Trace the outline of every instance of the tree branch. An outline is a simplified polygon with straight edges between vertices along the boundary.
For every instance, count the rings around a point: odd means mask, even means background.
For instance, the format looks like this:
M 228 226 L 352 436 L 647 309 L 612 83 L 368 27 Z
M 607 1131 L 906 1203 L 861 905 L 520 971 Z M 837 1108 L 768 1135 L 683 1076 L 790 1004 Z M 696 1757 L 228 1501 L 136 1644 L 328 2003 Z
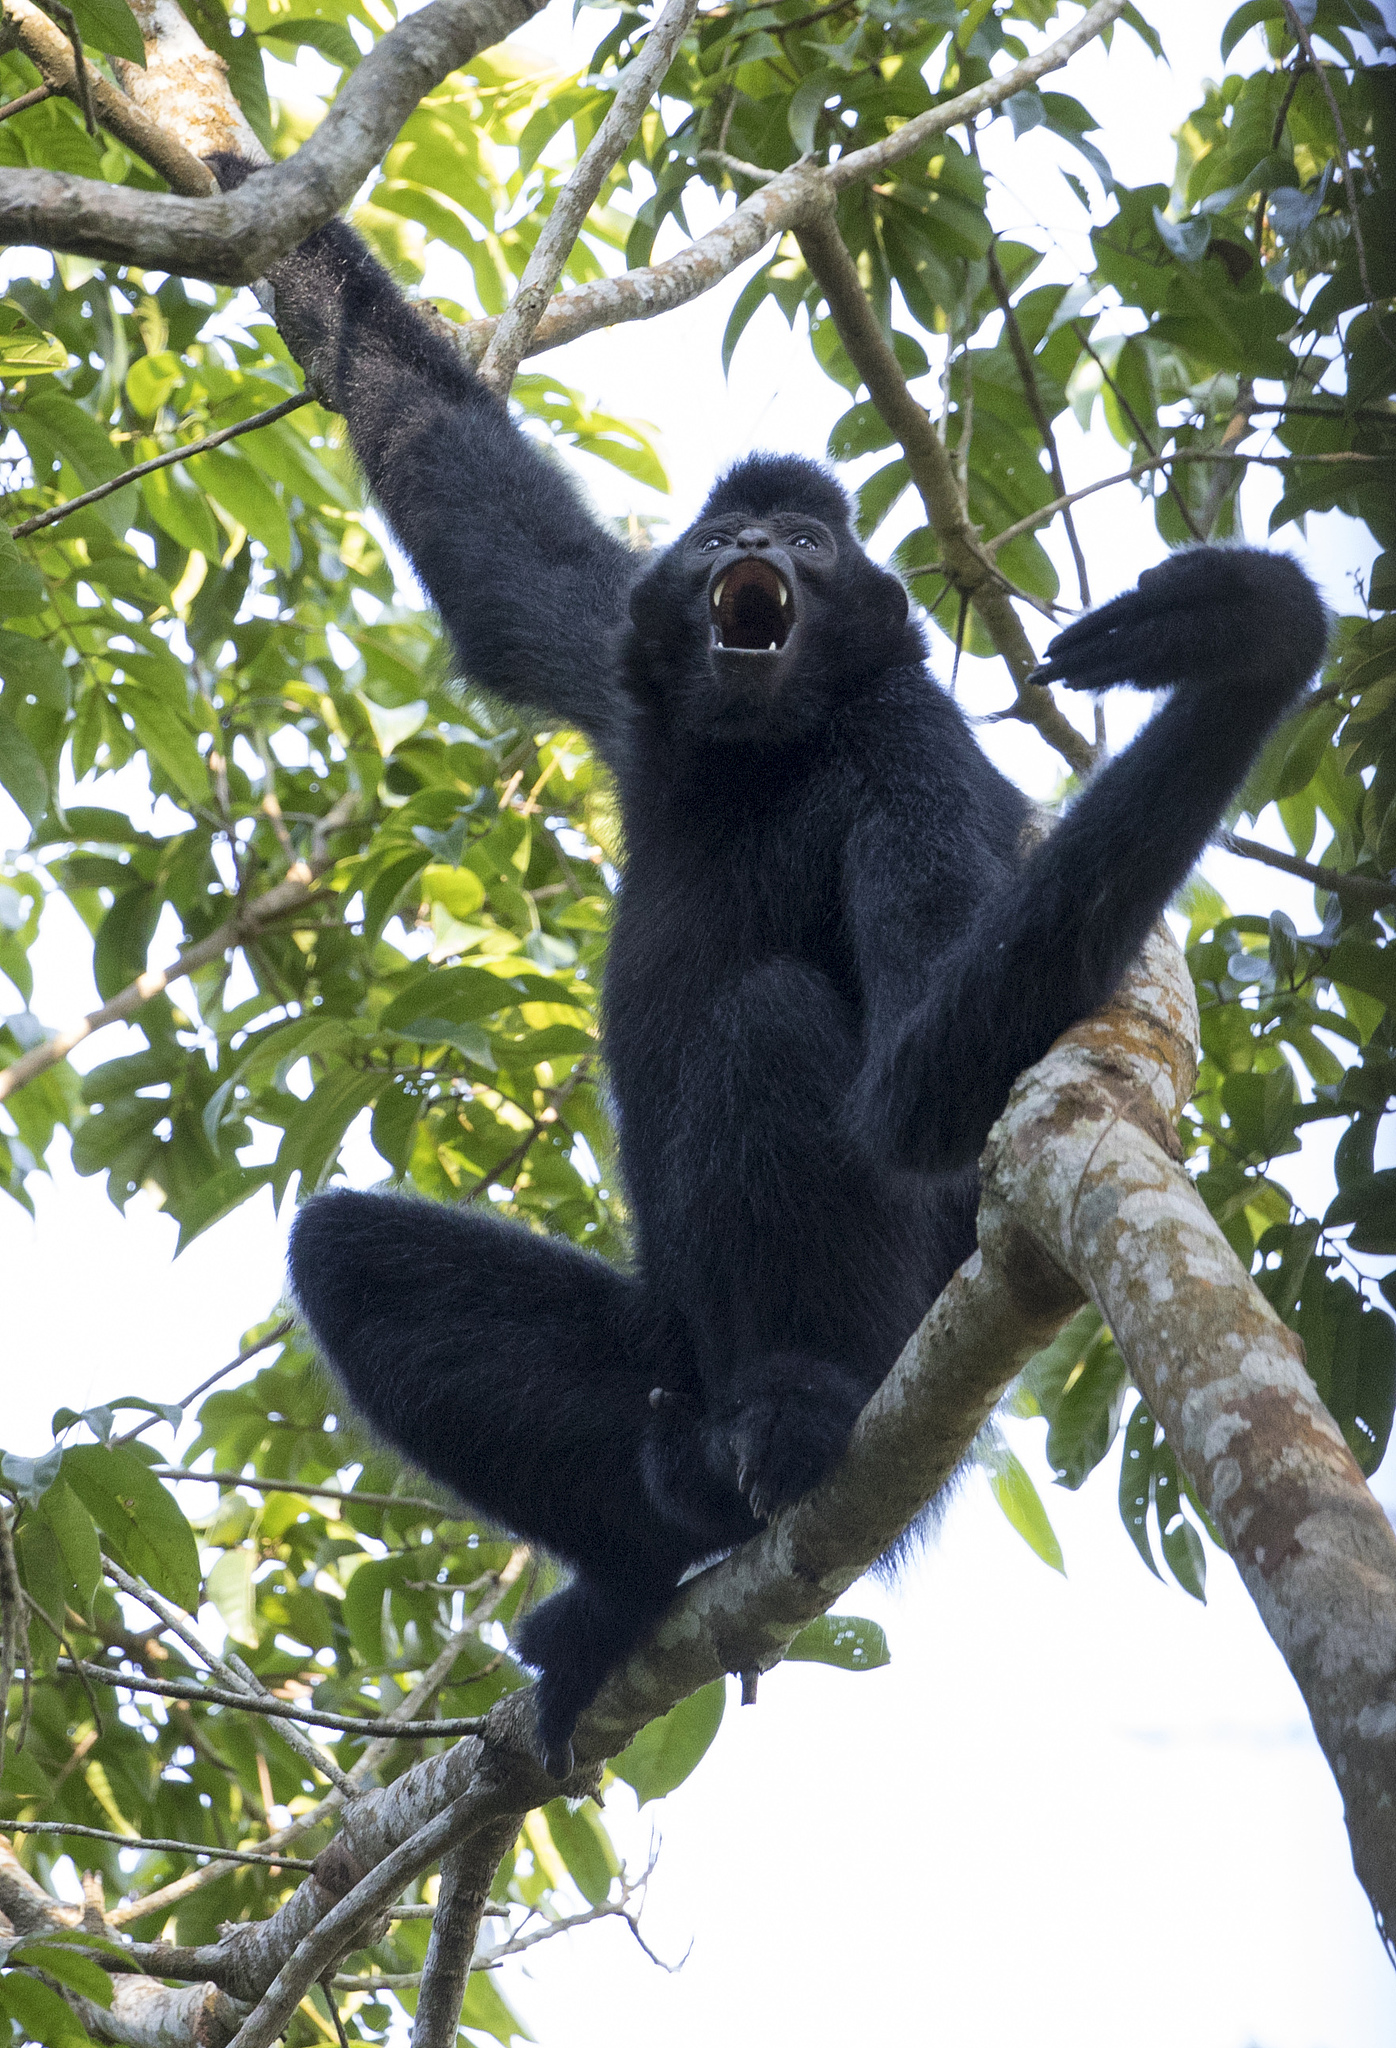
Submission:
M 234 192 L 199 203 L 48 171 L 8 170 L 0 174 L 0 244 L 28 243 L 230 284 L 250 283 L 350 200 L 419 101 L 452 71 L 529 19 L 542 0 L 433 0 L 379 40 L 342 86 L 320 125 L 295 155 Z M 535 353 L 619 320 L 648 318 L 698 296 L 801 217 L 814 179 L 834 190 L 873 178 L 949 129 L 1006 100 L 1060 66 L 1122 13 L 1126 0 L 1098 0 L 1071 29 L 1013 68 L 919 115 L 879 143 L 840 159 L 824 171 L 798 166 L 777 176 L 725 221 L 666 263 L 576 287 L 549 305 L 526 352 Z M 496 322 L 474 322 L 462 331 L 468 351 L 478 359 L 488 345 Z M 6 8 L 31 0 L 2 0 Z
M 112 67 L 133 104 L 164 133 L 170 135 L 206 170 L 205 159 L 217 152 L 230 152 L 250 161 L 264 160 L 265 153 L 230 87 L 227 62 L 206 46 L 175 0 L 132 0 L 132 10 L 143 34 L 145 61 L 143 66 L 115 57 Z
M 312 402 L 313 393 L 302 391 L 247 419 L 161 454 L 129 469 L 87 492 L 26 520 L 11 529 L 13 537 L 21 538 L 57 522 L 75 512 L 111 495 L 133 481 L 158 470 L 220 446 L 228 441 L 267 425 Z
M 641 56 L 627 67 L 605 117 L 558 198 L 535 245 L 510 304 L 500 317 L 478 369 L 481 379 L 500 394 L 506 395 L 605 177 L 629 145 L 670 66 L 697 9 L 698 0 L 669 0 L 648 34 Z
M 177 1853 L 216 1858 L 225 1863 L 268 1865 L 310 1872 L 316 1867 L 312 1862 L 259 1851 L 236 1850 L 166 1838 L 149 1838 L 103 1830 L 80 1824 L 49 1820 L 29 1821 L 6 1820 L 2 1825 L 12 1834 L 34 1833 L 78 1837 L 115 1844 L 123 1848 Z
M 988 253 L 989 278 L 1003 315 L 1006 335 L 1017 367 L 1027 403 L 1049 461 L 1053 481 L 1062 500 L 1069 500 L 1054 431 L 1043 401 L 1031 352 L 1026 345 L 997 254 L 995 244 L 991 244 Z M 1091 603 L 1087 566 L 1068 502 L 1063 502 L 1064 524 L 1076 571 L 1080 604 L 1086 609 Z
M 412 2034 L 412 2048 L 454 2048 L 464 1999 L 485 1908 L 498 1865 L 515 1840 L 526 1816 L 526 1809 L 509 1810 L 442 1858 L 438 1903 L 423 1969 Z
M 1018 695 L 1011 715 L 1034 725 L 1078 773 L 1094 765 L 1094 749 L 1059 710 L 1048 689 L 1027 681 L 1039 661 L 1023 630 L 1001 576 L 973 527 L 951 456 L 924 408 L 916 401 L 864 293 L 854 262 L 838 231 L 831 204 L 822 216 L 807 218 L 797 231 L 800 245 L 826 299 L 840 338 L 881 416 L 900 443 L 938 544 L 941 568 L 957 590 L 975 606 L 1012 675 Z
M 1225 850 L 1243 858 L 1251 859 L 1305 880 L 1364 911 L 1377 911 L 1396 905 L 1396 885 L 1316 864 L 1282 852 L 1249 838 L 1230 832 L 1218 833 L 1218 842 Z
M 173 1631 L 240 1702 L 259 1702 L 272 1697 L 249 1667 L 229 1648 L 221 1658 L 208 1649 L 186 1616 L 144 1581 L 128 1573 L 107 1554 L 103 1552 L 102 1565 L 105 1575 L 130 1597 L 137 1599 Z M 278 1732 L 307 1766 L 337 1788 L 342 1795 L 351 1796 L 357 1790 L 335 1759 L 293 1725 L 285 1725 Z
M 58 1660 L 59 1675 L 87 1676 L 110 1687 L 198 1704 L 224 1707 L 365 1736 L 374 1734 L 383 1717 L 371 1714 L 354 1717 L 319 1710 L 271 1695 L 250 1698 L 246 1692 L 192 1681 L 166 1680 L 147 1674 L 124 1673 L 87 1660 Z M 478 1732 L 483 1724 L 481 1716 L 393 1724 L 393 1740 L 453 1738 Z
M 1189 448 L 1145 459 L 1114 475 L 1100 479 L 1058 497 L 983 542 L 986 552 L 992 554 L 1011 540 L 1042 525 L 1057 514 L 1089 496 L 1180 463 L 1225 464 L 1245 463 L 1281 467 L 1309 464 L 1396 462 L 1396 457 L 1384 457 L 1353 451 L 1337 451 L 1298 455 L 1249 454 L 1232 449 L 1201 449 Z
M 295 155 L 231 193 L 202 198 L 148 193 L 48 170 L 8 169 L 0 174 L 0 244 L 32 244 L 229 284 L 247 284 L 350 201 L 421 99 L 470 58 L 501 40 L 537 12 L 543 0 L 433 0 L 381 38 L 344 83 L 321 123 Z M 2 0 L 7 14 L 31 0 Z
M 0 1102 L 55 1065 L 87 1037 L 113 1023 L 129 1019 L 170 984 L 204 966 L 303 908 L 312 900 L 314 882 L 333 863 L 325 845 L 329 837 L 351 821 L 358 799 L 352 791 L 340 799 L 317 825 L 311 857 L 259 897 L 241 905 L 207 937 L 186 948 L 167 969 L 148 970 L 110 1000 L 0 1070 Z
M 527 1546 L 516 1546 L 497 1578 L 494 1590 L 479 1601 L 460 1630 L 456 1631 L 397 1709 L 380 1721 L 374 1739 L 368 1743 L 348 1774 L 355 1787 L 363 1787 L 394 1750 L 396 1737 L 391 1733 L 395 1721 L 409 1722 L 427 1706 L 450 1676 L 463 1648 L 493 1615 L 528 1563 L 530 1553 Z M 164 1910 L 225 1873 L 228 1865 L 212 1864 L 191 1873 L 143 1899 L 120 1905 L 108 1916 L 114 1926 Z M 268 1849 L 296 1842 L 338 1811 L 343 1801 L 336 1789 L 314 1808 L 268 1838 L 262 1847 Z M 207 1963 L 202 1961 L 190 1974 L 202 1975 Z M 365 1806 L 360 1801 L 355 1818 L 361 1822 Z
M 86 65 L 86 87 L 98 122 L 165 179 L 174 192 L 200 196 L 217 190 L 209 169 L 147 116 L 123 93 Z M 82 91 L 71 45 L 61 30 L 30 0 L 4 0 L 0 10 L 0 46 L 18 47 L 38 69 L 48 94 L 60 94 L 81 105 Z M 92 185 L 97 192 L 117 190 L 94 181 L 74 181 Z M 16 172 L 0 172 L 0 190 Z M 5 113 L 18 112 L 23 102 L 13 101 Z
M 287 1479 L 264 1479 L 230 1471 L 213 1470 L 205 1472 L 169 1465 L 153 1465 L 150 1469 L 155 1476 L 171 1480 L 247 1487 L 263 1492 L 277 1492 L 329 1498 L 346 1504 L 385 1508 L 404 1508 L 440 1516 L 451 1513 L 449 1502 L 421 1496 L 360 1491 Z M 250 1348 L 233 1366 L 256 1353 Z M 256 1347 L 258 1351 L 274 1339 L 268 1338 Z M 294 1322 L 288 1319 L 283 1331 L 294 1327 Z
M 1066 1036 L 1019 1084 L 986 1149 L 979 1240 L 991 1257 L 1009 1240 L 1080 1282 L 1105 1318 L 1145 1399 L 1217 1528 L 1302 1694 L 1342 1795 L 1353 1860 L 1389 1946 L 1396 1923 L 1396 1835 L 1388 1818 L 1396 1805 L 1396 1536 L 1303 1366 L 1303 1349 L 1239 1264 L 1180 1163 L 1173 1121 L 1189 1090 L 1183 1088 L 1153 1127 L 1125 1107 L 1124 1075 L 1156 1057 L 1162 1022 L 1194 1030 L 1191 987 L 1178 954 L 1154 945 L 1154 989 L 1136 979 L 1133 1020 L 1091 1020 Z

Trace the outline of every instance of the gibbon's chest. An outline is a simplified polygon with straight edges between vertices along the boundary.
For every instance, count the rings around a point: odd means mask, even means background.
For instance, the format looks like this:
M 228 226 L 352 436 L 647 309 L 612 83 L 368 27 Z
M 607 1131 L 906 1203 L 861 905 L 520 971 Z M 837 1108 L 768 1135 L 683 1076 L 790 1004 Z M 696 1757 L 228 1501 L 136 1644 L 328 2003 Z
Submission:
M 664 813 L 657 805 L 626 813 L 627 855 L 610 955 L 625 977 L 639 977 L 661 988 L 670 982 L 714 985 L 774 958 L 794 958 L 835 973 L 845 955 L 841 885 L 844 839 L 841 810 L 818 785 L 782 795 L 752 789 L 749 802 L 714 802 L 709 808 Z

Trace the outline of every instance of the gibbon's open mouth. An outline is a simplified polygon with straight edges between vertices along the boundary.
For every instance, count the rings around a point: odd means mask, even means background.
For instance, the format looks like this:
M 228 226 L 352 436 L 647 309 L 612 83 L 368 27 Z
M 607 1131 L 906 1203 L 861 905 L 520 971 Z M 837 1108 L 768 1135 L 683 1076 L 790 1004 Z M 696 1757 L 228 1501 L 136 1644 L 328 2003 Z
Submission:
M 716 580 L 710 592 L 710 610 L 717 646 L 726 650 L 759 653 L 778 651 L 784 646 L 794 618 L 789 585 L 771 561 L 759 557 L 746 557 L 738 561 Z

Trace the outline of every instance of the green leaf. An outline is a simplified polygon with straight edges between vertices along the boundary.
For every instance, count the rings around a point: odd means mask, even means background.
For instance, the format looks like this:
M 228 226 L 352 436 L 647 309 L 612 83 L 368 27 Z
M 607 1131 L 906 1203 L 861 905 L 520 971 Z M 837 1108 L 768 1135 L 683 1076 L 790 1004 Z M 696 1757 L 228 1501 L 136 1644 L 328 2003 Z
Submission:
M 666 1714 L 649 1723 L 619 1756 L 611 1759 L 611 1770 L 634 1788 L 641 1806 L 672 1791 L 692 1773 L 714 1740 L 725 1708 L 725 1680 L 719 1678 L 690 1696 Z
M 815 1619 L 798 1633 L 785 1652 L 785 1661 L 815 1661 L 848 1671 L 867 1671 L 887 1665 L 891 1661 L 885 1633 L 879 1624 L 863 1617 L 826 1614 Z
M 6 717 L 0 714 L 0 782 L 9 793 L 32 826 L 37 827 L 47 815 L 49 807 L 49 784 L 42 760 L 28 737 Z
M 177 355 L 169 350 L 138 358 L 126 376 L 126 392 L 137 411 L 147 418 L 153 418 L 184 381 L 184 369 Z
M 38 1458 L 27 1458 L 14 1453 L 0 1453 L 0 1473 L 15 1489 L 22 1501 L 34 1506 L 58 1477 L 63 1457 L 62 1447 L 56 1445 Z
M 42 1496 L 36 1511 L 37 1519 L 49 1524 L 63 1565 L 63 1600 L 91 1624 L 93 1616 L 92 1602 L 101 1578 L 101 1558 L 94 1520 L 67 1482 L 60 1475 Z
M 350 32 L 338 21 L 298 16 L 284 21 L 277 16 L 269 29 L 262 31 L 262 42 L 273 41 L 291 46 L 308 45 L 330 61 L 347 71 L 356 67 L 361 54 Z
M 1126 1530 L 1142 1558 L 1156 1577 L 1161 1578 L 1149 1541 L 1147 1519 L 1152 1492 L 1153 1459 L 1155 1432 L 1154 1418 L 1146 1403 L 1139 1399 L 1124 1430 L 1122 1463 L 1119 1485 L 1119 1511 Z
M 40 1941 L 26 1943 L 10 1951 L 7 1962 L 39 1969 L 98 2005 L 109 2008 L 112 2003 L 112 1981 L 109 1973 L 90 1957 L 59 1944 Z
M 1206 1560 L 1199 1534 L 1184 1514 L 1176 1458 L 1166 1440 L 1155 1447 L 1153 1453 L 1153 1493 L 1161 1547 L 1166 1562 L 1181 1586 L 1205 1605 Z
M 1009 1522 L 1029 1546 L 1045 1563 L 1065 1576 L 1064 1561 L 1060 1545 L 1034 1483 L 1026 1468 L 1012 1451 L 1002 1445 L 994 1454 L 989 1469 L 990 1485 L 997 1503 Z
M 39 328 L 12 299 L 0 299 L 0 373 L 11 379 L 59 372 L 66 369 L 70 352 L 57 337 Z
M 47 599 L 47 590 L 42 575 L 21 556 L 18 546 L 8 528 L 0 523 L 0 617 L 31 615 L 43 609 Z M 5 674 L 0 667 L 0 678 Z
M 195 805 L 207 804 L 212 798 L 208 771 L 190 727 L 171 708 L 166 701 L 144 685 L 129 680 L 120 687 L 119 700 L 122 708 L 132 715 L 138 742 L 171 780 L 180 794 Z
M 62 1473 L 109 1542 L 120 1563 L 188 1612 L 197 1612 L 200 1587 L 199 1561 L 193 1533 L 173 1498 L 131 1446 L 106 1447 L 77 1446 L 64 1453 Z
M 257 1558 L 251 1549 L 239 1547 L 226 1549 L 208 1573 L 204 1589 L 206 1598 L 211 1601 L 224 1621 L 229 1635 L 243 1644 L 255 1648 L 261 1639 L 256 1614 L 256 1600 L 253 1578 Z
M 108 55 L 120 57 L 143 68 L 146 62 L 144 42 L 140 28 L 126 0 L 69 0 L 84 42 Z
M 42 2044 L 42 2048 L 94 2048 L 72 2009 L 57 1992 L 24 1971 L 12 1971 L 0 1978 L 0 2010 L 19 2025 L 23 2039 L 28 2042 Z
M 563 1798 L 548 1803 L 543 1809 L 552 1841 L 581 1893 L 592 1907 L 601 1904 L 608 1896 L 612 1881 L 620 1872 L 619 1861 L 596 1811 L 588 1802 L 573 1810 Z

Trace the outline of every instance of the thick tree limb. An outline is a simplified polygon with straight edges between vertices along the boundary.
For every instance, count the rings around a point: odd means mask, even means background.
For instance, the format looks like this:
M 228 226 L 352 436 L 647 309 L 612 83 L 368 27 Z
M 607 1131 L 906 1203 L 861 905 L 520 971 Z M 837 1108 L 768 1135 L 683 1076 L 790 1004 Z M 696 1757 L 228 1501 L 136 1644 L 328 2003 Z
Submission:
M 454 2048 L 470 1971 L 489 1893 L 498 1865 L 515 1840 L 526 1816 L 526 1809 L 504 1812 L 499 1819 L 472 1835 L 442 1859 L 438 1903 L 424 1965 L 412 2033 L 412 2048 Z
M 156 194 L 46 170 L 12 169 L 0 172 L 0 244 L 33 244 L 230 284 L 253 283 L 277 259 L 348 203 L 421 99 L 457 68 L 510 33 L 537 12 L 543 0 L 433 0 L 382 38 L 347 79 L 317 130 L 293 157 L 236 191 L 203 199 Z M 3 0 L 7 10 L 29 0 Z
M 472 56 L 508 35 L 536 12 L 541 0 L 434 0 L 381 39 L 342 86 L 320 126 L 295 155 L 236 191 L 196 205 L 181 197 L 151 194 L 49 171 L 7 170 L 0 174 L 0 244 L 28 243 L 230 284 L 249 283 L 350 200 L 422 96 Z M 622 319 L 648 318 L 699 295 L 801 218 L 811 175 L 834 189 L 876 177 L 944 132 L 1005 100 L 1061 66 L 1120 15 L 1127 0 L 1098 0 L 1072 28 L 1014 67 L 918 116 L 879 143 L 841 159 L 826 170 L 783 172 L 712 231 L 669 262 L 575 288 L 554 301 L 534 332 L 529 354 Z M 494 320 L 464 329 L 472 354 L 482 354 L 494 332 Z
M 132 0 L 132 10 L 141 29 L 145 52 L 144 67 L 116 57 L 112 65 L 131 102 L 163 132 L 171 135 L 205 169 L 202 160 L 218 152 L 230 152 L 250 161 L 264 160 L 265 153 L 229 86 L 227 63 L 204 44 L 175 0 Z
M 756 1671 L 776 1663 L 796 1630 L 826 1608 L 896 1537 L 953 1472 L 1018 1366 L 1053 1335 L 1087 1290 L 1108 1318 L 1145 1394 L 1225 1537 L 1302 1690 L 1345 1795 L 1358 1872 L 1388 1924 L 1396 1904 L 1396 1842 L 1386 1820 L 1396 1791 L 1396 1540 L 1299 1364 L 1297 1344 L 1238 1266 L 1176 1159 L 1175 1123 L 1192 1085 L 1196 1021 L 1190 983 L 1173 943 L 1160 933 L 1110 1010 L 1070 1031 L 1018 1085 L 987 1149 L 979 1251 L 952 1280 L 861 1417 L 847 1457 L 828 1481 L 744 1548 L 690 1583 L 647 1649 L 612 1677 L 576 1732 L 579 1772 L 558 1788 L 533 1760 L 530 1693 L 513 1693 L 491 1711 L 484 1731 L 355 1799 L 312 1876 L 270 1917 L 152 1967 L 218 1984 L 229 1996 L 258 2004 L 239 2035 L 239 2048 L 267 2048 L 298 1999 L 433 1860 L 559 1791 L 584 1792 L 600 1759 L 623 1748 L 640 1726 L 725 1670 Z
M 1162 1025 L 1192 1003 L 1179 956 L 1155 946 L 1148 961 L 1158 978 L 1153 989 L 1135 976 L 1133 1019 L 1092 1020 L 1066 1035 L 1046 1061 L 1023 1078 L 985 1153 L 986 1194 L 980 1234 L 993 1244 L 1005 1225 L 1084 1287 L 1107 1321 L 1147 1402 L 1216 1526 L 1298 1685 L 1342 1795 L 1354 1864 L 1391 1950 L 1396 1924 L 1396 1536 L 1303 1366 L 1303 1348 L 1241 1268 L 1177 1159 L 1170 1114 L 1151 1129 L 1137 1115 L 1132 1076 L 1160 1045 Z
M 627 67 L 604 119 L 555 203 L 508 307 L 499 319 L 478 370 L 483 381 L 505 395 L 606 176 L 631 142 L 650 102 L 667 73 L 697 9 L 697 0 L 669 0 L 648 34 L 641 56 Z

